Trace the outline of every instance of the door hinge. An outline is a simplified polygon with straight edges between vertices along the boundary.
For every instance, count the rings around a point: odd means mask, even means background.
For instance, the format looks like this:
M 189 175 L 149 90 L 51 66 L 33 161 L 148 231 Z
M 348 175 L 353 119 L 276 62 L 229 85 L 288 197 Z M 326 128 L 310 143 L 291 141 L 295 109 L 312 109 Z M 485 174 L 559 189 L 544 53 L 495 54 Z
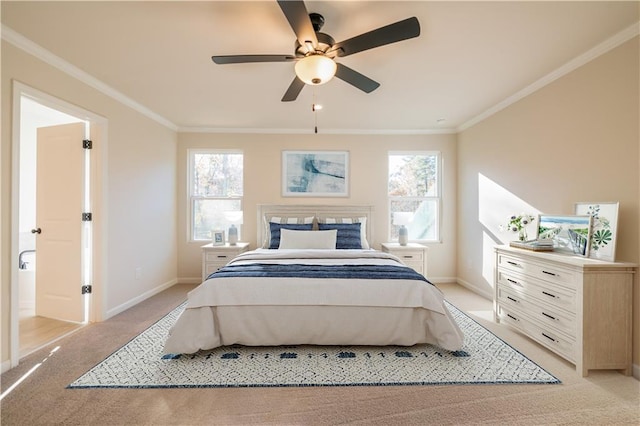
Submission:
M 88 212 L 84 212 L 83 214 L 82 212 L 82 221 L 92 221 L 92 213 Z
M 92 140 L 86 139 L 84 140 L 83 141 L 83 149 L 92 149 Z
M 82 294 L 91 294 L 92 292 L 92 286 L 90 285 L 83 285 L 82 288 Z

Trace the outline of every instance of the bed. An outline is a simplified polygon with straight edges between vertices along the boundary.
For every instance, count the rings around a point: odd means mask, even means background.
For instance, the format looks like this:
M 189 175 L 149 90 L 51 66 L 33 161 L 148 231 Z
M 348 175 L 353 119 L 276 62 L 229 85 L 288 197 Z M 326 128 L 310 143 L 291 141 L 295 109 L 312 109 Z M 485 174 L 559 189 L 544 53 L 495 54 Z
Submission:
M 190 353 L 235 344 L 254 346 L 301 345 L 391 345 L 410 346 L 420 343 L 429 343 L 451 351 L 461 349 L 464 337 L 445 305 L 441 291 L 393 255 L 370 248 L 373 209 L 368 206 L 282 206 L 260 205 L 258 209 L 258 241 L 261 247 L 241 254 L 208 278 L 188 294 L 186 308 L 169 332 L 164 348 L 166 354 Z

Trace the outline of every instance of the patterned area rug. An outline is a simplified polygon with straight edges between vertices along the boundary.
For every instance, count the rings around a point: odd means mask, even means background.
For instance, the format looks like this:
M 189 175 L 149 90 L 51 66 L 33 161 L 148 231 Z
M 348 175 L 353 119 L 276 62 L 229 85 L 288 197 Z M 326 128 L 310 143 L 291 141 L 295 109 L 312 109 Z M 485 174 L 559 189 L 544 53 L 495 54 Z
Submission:
M 134 388 L 319 386 L 431 385 L 456 384 L 495 384 L 518 383 L 558 384 L 559 380 L 450 304 L 447 305 L 466 336 L 463 350 L 450 352 L 431 345 L 366 347 L 362 346 L 310 346 L 247 347 L 237 345 L 223 347 L 190 355 L 162 356 L 162 348 L 169 329 L 175 322 L 184 308 L 184 303 L 164 317 L 68 386 L 70 388 Z

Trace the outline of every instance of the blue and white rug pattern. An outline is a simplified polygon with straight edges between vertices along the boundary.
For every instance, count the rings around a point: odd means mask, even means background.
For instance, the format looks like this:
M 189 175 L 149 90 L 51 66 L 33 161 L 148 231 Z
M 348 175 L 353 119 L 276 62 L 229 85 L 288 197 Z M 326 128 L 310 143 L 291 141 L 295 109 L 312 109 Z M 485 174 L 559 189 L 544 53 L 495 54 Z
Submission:
M 484 384 L 519 383 L 558 384 L 559 380 L 453 306 L 447 305 L 466 336 L 462 351 L 450 352 L 431 345 L 366 347 L 362 346 L 311 346 L 244 347 L 238 345 L 223 347 L 190 355 L 162 356 L 162 350 L 169 328 L 173 325 L 184 308 L 184 303 L 164 317 L 68 386 L 70 388 L 133 388 L 323 386 Z

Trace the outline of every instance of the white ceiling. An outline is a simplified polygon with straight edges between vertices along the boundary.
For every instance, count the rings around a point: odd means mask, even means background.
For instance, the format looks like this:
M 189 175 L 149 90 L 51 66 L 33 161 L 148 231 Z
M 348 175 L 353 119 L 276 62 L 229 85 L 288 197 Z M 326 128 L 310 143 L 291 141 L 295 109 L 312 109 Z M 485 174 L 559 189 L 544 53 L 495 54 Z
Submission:
M 131 100 L 182 130 L 237 131 L 312 131 L 315 120 L 310 107 L 314 100 L 325 108 L 317 114 L 319 132 L 372 132 L 425 133 L 461 129 L 578 64 L 613 45 L 638 34 L 639 1 L 540 2 L 306 1 L 308 11 L 323 14 L 326 22 L 322 30 L 340 41 L 411 16 L 418 17 L 422 31 L 420 37 L 337 59 L 382 84 L 369 95 L 337 79 L 316 88 L 306 85 L 296 102 L 284 103 L 280 100 L 294 76 L 293 63 L 217 65 L 210 60 L 212 55 L 241 54 L 293 54 L 295 36 L 275 0 L 254 2 L 239 1 L 115 2 L 21 2 L 1 1 L 3 36 L 17 33 L 85 72 Z

